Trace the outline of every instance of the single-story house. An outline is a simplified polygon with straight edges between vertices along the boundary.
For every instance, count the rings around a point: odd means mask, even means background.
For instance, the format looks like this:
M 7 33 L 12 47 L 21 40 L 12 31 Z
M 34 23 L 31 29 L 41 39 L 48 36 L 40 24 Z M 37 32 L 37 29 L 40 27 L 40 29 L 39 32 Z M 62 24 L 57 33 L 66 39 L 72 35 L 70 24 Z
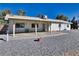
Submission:
M 36 31 L 39 32 L 37 31 L 41 32 L 45 31 L 43 32 L 52 31 L 57 31 L 66 30 L 70 30 L 70 24 L 72 23 L 65 21 L 53 19 L 51 19 L 45 18 L 47 19 L 42 19 L 38 17 L 22 16 L 16 15 L 6 15 L 5 20 L 9 20 L 9 27 L 8 28 L 9 32 L 15 33 L 16 32 L 32 32 Z

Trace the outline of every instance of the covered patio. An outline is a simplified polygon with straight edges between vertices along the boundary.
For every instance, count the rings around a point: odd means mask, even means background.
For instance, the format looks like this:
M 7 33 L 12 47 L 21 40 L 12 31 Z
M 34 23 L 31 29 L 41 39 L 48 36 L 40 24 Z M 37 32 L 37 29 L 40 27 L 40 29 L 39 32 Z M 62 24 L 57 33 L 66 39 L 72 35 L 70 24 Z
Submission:
M 28 34 L 32 35 L 30 34 L 35 34 L 36 37 L 41 34 L 45 34 L 46 33 L 51 34 L 52 33 L 51 26 L 51 22 L 49 21 L 43 21 L 45 24 L 43 24 L 43 28 L 42 32 L 40 31 L 39 33 L 38 26 L 38 22 L 42 22 L 40 21 L 34 21 L 35 25 L 34 32 L 26 33 L 24 34 L 28 35 L 26 34 L 30 35 Z M 15 32 L 16 34 L 16 27 L 14 23 L 13 25 L 13 37 L 17 36 L 16 35 Z M 48 25 L 46 27 L 45 23 L 46 24 Z
M 35 33 L 36 36 L 38 36 L 38 32 L 48 32 L 51 33 L 52 31 L 51 27 L 52 21 L 47 19 L 38 19 L 40 18 L 35 19 L 30 17 L 28 18 L 29 17 L 25 18 L 22 18 L 14 17 L 10 17 L 8 18 L 9 22 L 9 29 L 11 30 L 12 30 L 13 36 L 14 37 L 17 35 L 15 34 L 16 32 L 17 27 L 16 29 L 16 23 L 21 23 L 21 22 L 25 24 L 25 25 L 24 29 L 30 29 L 28 28 L 26 27 L 30 27 L 30 26 L 33 22 L 34 25 L 32 29 L 31 27 L 30 30 L 34 30 L 33 33 Z M 41 26 L 40 30 L 41 29 L 41 31 L 39 31 L 39 30 L 38 25 L 38 23 L 40 27 Z M 28 22 L 28 26 L 26 26 L 27 24 Z M 19 32 L 19 27 L 18 30 Z M 22 17 L 23 17 L 23 16 L 22 15 Z M 24 30 L 24 31 L 25 31 L 26 30 Z M 12 29 L 11 29 L 11 28 L 12 28 Z

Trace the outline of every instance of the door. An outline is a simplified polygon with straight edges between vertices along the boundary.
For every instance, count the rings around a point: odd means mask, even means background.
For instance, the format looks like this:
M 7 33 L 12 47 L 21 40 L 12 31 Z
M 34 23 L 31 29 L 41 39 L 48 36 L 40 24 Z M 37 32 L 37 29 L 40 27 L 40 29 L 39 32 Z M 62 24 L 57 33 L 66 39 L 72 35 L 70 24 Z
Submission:
M 45 31 L 45 24 L 43 24 L 43 31 Z
M 61 29 L 61 23 L 59 23 L 59 27 L 58 25 L 59 28 L 59 32 Z

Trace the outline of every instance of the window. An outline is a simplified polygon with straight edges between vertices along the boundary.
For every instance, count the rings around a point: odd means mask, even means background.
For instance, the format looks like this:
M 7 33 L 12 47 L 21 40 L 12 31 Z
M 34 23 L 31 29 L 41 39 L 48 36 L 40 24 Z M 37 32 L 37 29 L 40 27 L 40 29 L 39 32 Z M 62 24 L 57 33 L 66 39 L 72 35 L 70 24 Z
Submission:
M 30 26 L 33 28 L 35 28 L 35 24 L 34 23 Z M 38 29 L 38 25 L 37 23 L 37 27 Z
M 25 26 L 25 24 L 23 23 L 16 23 L 16 28 L 24 28 Z
M 32 24 L 32 28 L 35 28 L 35 24 Z

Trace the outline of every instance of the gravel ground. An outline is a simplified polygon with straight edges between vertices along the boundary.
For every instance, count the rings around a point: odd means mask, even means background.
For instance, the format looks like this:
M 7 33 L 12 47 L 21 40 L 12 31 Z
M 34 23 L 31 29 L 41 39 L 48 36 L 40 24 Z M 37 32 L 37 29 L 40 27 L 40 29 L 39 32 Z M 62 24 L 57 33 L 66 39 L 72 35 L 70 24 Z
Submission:
M 0 40 L 0 55 L 3 56 L 60 56 L 69 55 L 68 52 L 77 50 L 78 52 L 79 48 L 79 31 L 77 30 L 74 31 L 75 30 L 70 31 L 64 31 L 64 33 L 69 33 L 64 35 L 59 36 L 55 36 L 40 38 L 42 39 L 38 42 L 33 41 L 36 39 L 34 38 L 28 38 L 30 39 L 24 38 L 16 38 L 16 40 L 11 40 L 7 42 L 2 40 Z M 22 40 L 17 40 L 20 39 Z

